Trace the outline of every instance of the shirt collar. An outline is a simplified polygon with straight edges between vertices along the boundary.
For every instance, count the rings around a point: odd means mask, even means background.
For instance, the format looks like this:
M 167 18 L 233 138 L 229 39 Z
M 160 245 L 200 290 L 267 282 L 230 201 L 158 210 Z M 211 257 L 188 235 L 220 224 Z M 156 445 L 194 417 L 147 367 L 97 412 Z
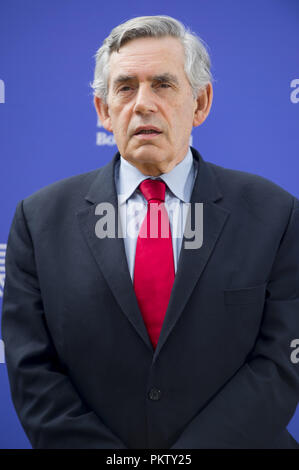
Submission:
M 141 172 L 133 165 L 121 156 L 120 156 L 118 172 L 119 172 L 118 185 L 117 189 L 119 200 L 119 204 L 125 203 L 132 195 L 141 182 L 147 178 L 158 179 L 162 179 L 170 190 L 176 197 L 185 202 L 189 203 L 193 185 L 193 176 L 194 170 L 192 153 L 190 147 L 184 159 L 169 172 L 156 177 L 145 175 Z

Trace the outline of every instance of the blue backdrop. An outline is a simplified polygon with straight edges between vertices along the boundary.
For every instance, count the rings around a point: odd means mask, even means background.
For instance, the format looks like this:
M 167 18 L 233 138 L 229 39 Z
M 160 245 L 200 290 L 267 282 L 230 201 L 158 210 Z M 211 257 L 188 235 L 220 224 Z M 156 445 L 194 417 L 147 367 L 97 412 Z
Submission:
M 208 120 L 193 132 L 193 144 L 201 153 L 204 159 L 228 167 L 256 173 L 272 180 L 299 198 L 299 161 L 298 157 L 299 139 L 299 0 L 196 0 L 171 0 L 144 2 L 139 0 L 106 2 L 99 0 L 0 0 L 0 191 L 1 203 L 0 226 L 0 305 L 3 291 L 5 249 L 10 226 L 17 203 L 40 188 L 57 180 L 94 169 L 107 163 L 116 151 L 112 137 L 98 125 L 89 84 L 93 80 L 94 55 L 103 40 L 114 26 L 134 16 L 164 14 L 176 17 L 196 31 L 208 44 L 213 66 L 214 81 L 214 100 Z M 0 340 L 0 448 L 30 448 L 30 444 L 18 420 L 11 401 L 2 342 Z M 288 427 L 299 443 L 299 406 Z

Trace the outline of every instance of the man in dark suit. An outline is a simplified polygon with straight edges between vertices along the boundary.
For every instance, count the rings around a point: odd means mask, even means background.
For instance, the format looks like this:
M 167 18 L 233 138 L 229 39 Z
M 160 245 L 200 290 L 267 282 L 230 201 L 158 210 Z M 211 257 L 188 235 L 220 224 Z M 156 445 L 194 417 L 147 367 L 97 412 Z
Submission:
M 286 428 L 297 406 L 299 390 L 298 363 L 292 359 L 292 343 L 299 335 L 299 200 L 263 177 L 221 167 L 205 161 L 189 143 L 191 129 L 205 121 L 211 107 L 212 89 L 208 55 L 200 41 L 175 20 L 167 17 L 146 17 L 131 20 L 115 29 L 98 52 L 94 84 L 96 108 L 104 127 L 114 133 L 119 151 L 105 167 L 52 184 L 19 202 L 10 230 L 6 258 L 6 278 L 3 305 L 2 334 L 6 348 L 6 358 L 13 402 L 21 422 L 34 448 L 299 448 Z M 190 224 L 195 239 L 202 232 L 202 241 L 197 248 L 186 234 L 174 237 L 176 228 Z M 157 237 L 142 231 L 153 223 L 151 209 L 155 203 L 159 211 Z M 120 237 L 129 220 L 137 224 L 136 236 Z M 170 206 L 175 202 L 178 208 L 178 219 L 171 218 Z M 163 225 L 171 229 L 165 237 L 161 233 Z M 111 208 L 116 210 L 115 217 L 106 217 Z M 197 217 L 196 207 L 202 210 L 202 218 Z M 187 215 L 181 210 L 187 204 Z M 122 205 L 123 215 L 117 213 Z

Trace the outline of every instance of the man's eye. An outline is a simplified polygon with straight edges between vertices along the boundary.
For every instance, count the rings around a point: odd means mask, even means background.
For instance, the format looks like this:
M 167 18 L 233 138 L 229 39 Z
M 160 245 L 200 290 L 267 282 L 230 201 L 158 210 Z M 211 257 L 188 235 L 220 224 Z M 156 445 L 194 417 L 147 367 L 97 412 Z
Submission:
M 169 88 L 170 86 L 170 84 L 166 83 L 161 83 L 160 82 L 159 87 L 164 88 Z
M 124 86 L 120 88 L 119 91 L 119 92 L 123 92 L 130 91 L 132 88 L 129 86 Z

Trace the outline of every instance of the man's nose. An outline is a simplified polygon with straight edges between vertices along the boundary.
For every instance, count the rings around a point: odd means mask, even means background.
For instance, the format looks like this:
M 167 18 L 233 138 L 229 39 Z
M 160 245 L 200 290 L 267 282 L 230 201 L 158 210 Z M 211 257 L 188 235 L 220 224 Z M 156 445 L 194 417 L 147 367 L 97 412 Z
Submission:
M 144 85 L 140 85 L 136 96 L 136 99 L 134 107 L 134 112 L 138 113 L 145 114 L 158 111 L 157 110 L 157 106 L 156 104 L 154 91 L 152 90 L 150 86 Z

